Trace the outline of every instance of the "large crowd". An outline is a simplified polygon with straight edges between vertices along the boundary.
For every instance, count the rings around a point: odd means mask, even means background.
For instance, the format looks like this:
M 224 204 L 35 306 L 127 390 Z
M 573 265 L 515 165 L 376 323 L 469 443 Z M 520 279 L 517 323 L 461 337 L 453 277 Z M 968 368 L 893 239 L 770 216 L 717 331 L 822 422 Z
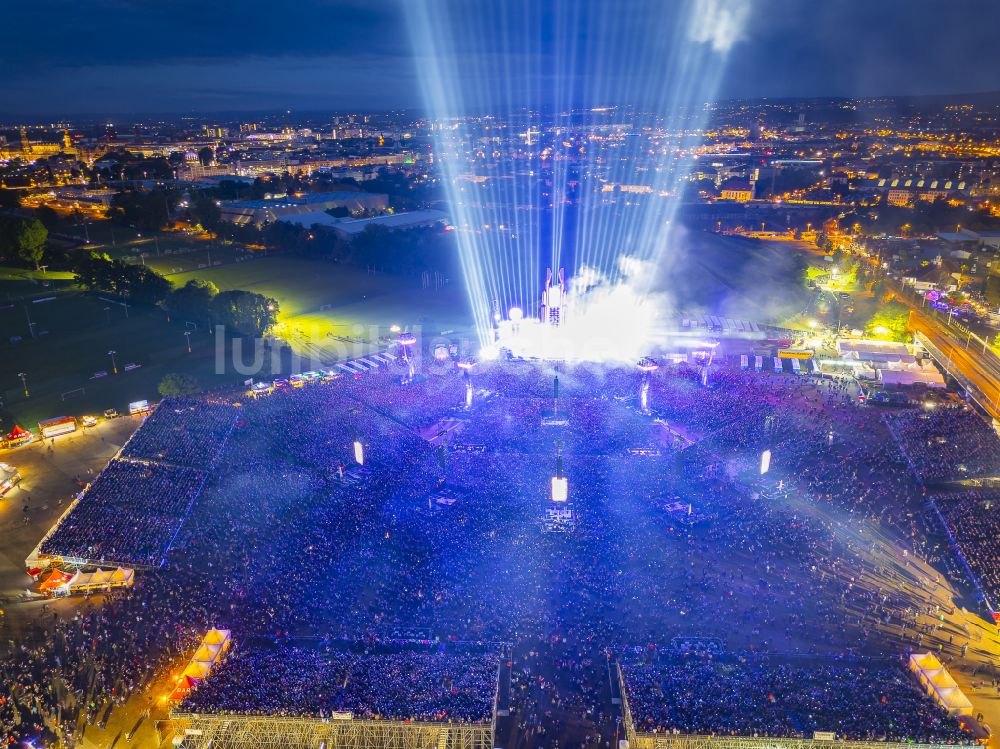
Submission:
M 190 468 L 120 459 L 112 461 L 83 493 L 76 505 L 41 545 L 42 554 L 86 560 L 97 563 L 151 567 L 158 566 L 190 510 L 205 480 L 206 472 Z
M 187 398 L 166 398 L 153 412 L 123 448 L 120 459 L 113 460 L 84 492 L 76 505 L 41 545 L 41 554 L 96 563 L 155 567 L 161 563 L 192 507 L 204 483 L 208 470 L 217 460 L 237 422 L 238 410 L 230 405 Z
M 933 497 L 937 509 L 948 530 L 952 541 L 973 574 L 982 594 L 995 611 L 1000 612 L 1000 490 L 995 489 L 978 488 L 962 491 L 938 494 Z
M 329 652 L 284 647 L 245 658 L 240 640 L 314 638 L 380 643 L 406 627 L 431 639 L 513 643 L 514 706 L 528 748 L 596 740 L 606 713 L 599 704 L 604 655 L 640 644 L 657 647 L 692 633 L 756 653 L 878 653 L 948 641 L 945 626 L 925 624 L 935 605 L 933 580 L 916 563 L 930 555 L 933 542 L 916 523 L 923 497 L 883 422 L 858 406 L 848 384 L 712 367 L 706 387 L 694 365 L 664 365 L 650 379 L 650 418 L 637 409 L 640 375 L 632 368 L 484 362 L 473 369 L 474 405 L 465 411 L 465 381 L 458 371 L 403 385 L 399 366 L 275 393 L 244 404 L 232 429 L 207 430 L 223 446 L 194 508 L 172 545 L 165 564 L 116 604 L 122 619 L 108 619 L 103 605 L 79 617 L 97 634 L 83 697 L 100 703 L 117 677 L 100 655 L 128 633 L 131 647 L 157 668 L 173 654 L 161 641 L 194 647 L 197 633 L 215 625 L 231 629 L 237 646 L 232 665 L 212 675 L 191 699 L 211 710 L 304 710 L 294 696 L 298 677 L 276 665 L 271 683 L 233 698 L 223 684 L 291 652 L 306 673 L 329 662 Z M 359 711 L 410 717 L 440 714 L 449 701 L 437 699 L 438 672 L 430 665 L 403 707 L 376 694 L 389 684 L 375 674 L 356 681 L 372 688 L 354 703 Z M 80 661 L 53 659 L 51 641 L 76 622 L 62 620 L 39 632 L 39 642 L 3 665 L 19 679 L 22 660 L 70 682 L 79 679 Z M 168 463 L 197 463 L 186 456 L 188 430 L 165 429 L 161 447 L 152 417 L 129 445 Z M 566 475 L 576 525 L 570 534 L 546 534 L 543 518 L 554 473 Z M 49 726 L 69 730 L 61 698 L 41 692 L 36 713 Z M 420 438 L 445 418 L 464 425 L 441 446 Z M 758 474 L 761 450 L 772 450 L 771 470 L 764 480 Z M 667 507 L 690 506 L 692 521 L 681 523 Z M 355 439 L 365 446 L 365 466 L 353 467 Z M 565 426 L 545 426 L 543 416 L 565 415 Z M 442 490 L 452 490 L 453 505 L 434 504 Z M 838 697 L 846 713 L 851 692 Z
M 967 405 L 950 405 L 926 409 L 909 410 L 885 417 L 885 421 L 916 476 L 921 482 L 928 484 L 1000 476 L 1000 440 L 994 430 Z
M 723 658 L 693 656 L 681 659 L 664 659 L 622 665 L 626 694 L 637 730 L 648 732 L 811 738 L 815 732 L 834 732 L 838 738 L 859 741 L 890 741 L 928 743 L 972 743 L 970 736 L 931 699 L 913 687 L 913 678 L 899 661 L 823 660 L 785 660 L 751 655 Z
M 499 665 L 498 654 L 455 652 L 400 651 L 381 653 L 358 652 L 280 644 L 240 648 L 182 703 L 179 710 L 200 713 L 329 717 L 334 713 L 350 713 L 353 717 L 371 719 L 489 723 L 491 718 Z
M 162 462 L 170 464 L 204 469 L 212 465 L 224 445 L 238 418 L 238 411 L 232 405 L 204 401 L 191 398 L 171 397 L 163 400 L 146 420 L 143 429 L 136 432 L 123 449 L 123 457 Z

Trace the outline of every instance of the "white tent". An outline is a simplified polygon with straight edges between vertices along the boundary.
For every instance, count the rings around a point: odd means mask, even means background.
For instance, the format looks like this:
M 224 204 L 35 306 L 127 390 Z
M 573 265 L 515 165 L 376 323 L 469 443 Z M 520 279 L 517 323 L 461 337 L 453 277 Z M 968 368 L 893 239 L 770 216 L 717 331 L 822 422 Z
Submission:
M 910 670 L 914 672 L 929 694 L 952 716 L 968 714 L 972 711 L 972 704 L 958 686 L 954 679 L 936 656 L 929 652 L 911 654 L 909 662 Z

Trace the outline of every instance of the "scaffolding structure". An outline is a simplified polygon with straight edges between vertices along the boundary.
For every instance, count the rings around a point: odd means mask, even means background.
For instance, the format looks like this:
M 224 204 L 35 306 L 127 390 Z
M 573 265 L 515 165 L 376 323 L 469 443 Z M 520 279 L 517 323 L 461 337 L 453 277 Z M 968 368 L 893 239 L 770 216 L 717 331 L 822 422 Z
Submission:
M 634 724 L 622 671 L 619 664 L 618 679 L 622 704 L 622 722 L 629 749 L 955 749 L 954 745 L 892 742 L 870 742 L 835 739 L 831 733 L 828 738 L 786 738 L 658 733 L 637 731 Z
M 170 717 L 176 740 L 180 739 L 179 749 L 493 749 L 493 722 L 478 723 L 414 722 L 344 718 L 303 718 L 272 716 L 218 715 L 173 712 Z

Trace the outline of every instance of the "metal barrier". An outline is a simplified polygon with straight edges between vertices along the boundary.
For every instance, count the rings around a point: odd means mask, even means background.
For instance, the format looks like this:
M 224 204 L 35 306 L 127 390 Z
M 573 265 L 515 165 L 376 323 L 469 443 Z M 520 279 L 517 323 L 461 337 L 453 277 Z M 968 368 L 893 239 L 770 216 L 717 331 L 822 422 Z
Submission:
M 491 723 L 437 723 L 325 718 L 301 718 L 270 716 L 212 715 L 185 713 L 171 713 L 171 720 L 176 739 L 180 740 L 179 747 L 190 749 L 302 749 L 493 749 L 493 728 Z

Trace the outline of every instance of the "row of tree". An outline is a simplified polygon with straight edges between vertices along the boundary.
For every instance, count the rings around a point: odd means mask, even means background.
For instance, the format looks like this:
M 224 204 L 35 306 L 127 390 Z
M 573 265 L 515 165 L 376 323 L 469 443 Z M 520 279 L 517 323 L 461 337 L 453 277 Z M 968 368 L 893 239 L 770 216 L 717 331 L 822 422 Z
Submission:
M 243 336 L 261 336 L 275 324 L 280 309 L 276 300 L 258 293 L 242 290 L 219 291 L 213 283 L 194 278 L 183 286 L 174 290 L 161 303 L 161 307 L 166 310 L 171 319 L 224 326 L 235 334 Z
M 221 221 L 214 231 L 220 238 L 249 245 L 262 245 L 270 249 L 309 258 L 322 259 L 334 262 L 372 268 L 385 272 L 415 275 L 424 272 L 438 272 L 450 277 L 458 273 L 458 253 L 456 235 L 441 226 L 420 227 L 403 230 L 391 230 L 383 226 L 373 225 L 347 240 L 334 230 L 320 226 L 307 227 L 280 221 L 266 225 L 259 229 L 251 225 L 242 226 Z
M 280 310 L 276 300 L 258 293 L 241 290 L 219 291 L 213 283 L 196 279 L 177 289 L 168 280 L 148 267 L 110 258 L 106 254 L 90 253 L 77 263 L 75 269 L 77 282 L 89 290 L 117 295 L 129 303 L 162 307 L 172 320 L 197 322 L 204 325 L 221 325 L 236 336 L 261 336 L 274 325 Z

